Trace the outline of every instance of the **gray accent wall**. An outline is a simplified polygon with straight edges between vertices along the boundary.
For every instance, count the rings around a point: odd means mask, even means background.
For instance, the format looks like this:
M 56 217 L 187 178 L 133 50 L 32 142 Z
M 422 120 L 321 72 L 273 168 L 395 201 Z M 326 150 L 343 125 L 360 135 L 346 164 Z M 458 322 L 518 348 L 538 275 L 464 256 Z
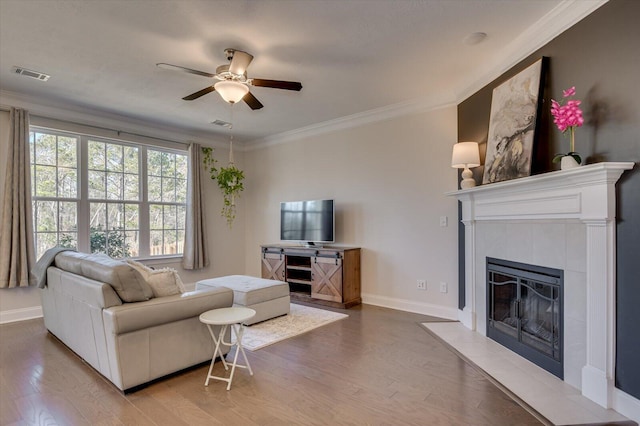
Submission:
M 492 89 L 543 56 L 549 57 L 549 66 L 545 83 L 544 104 L 532 168 L 534 174 L 557 169 L 557 165 L 550 163 L 553 153 L 568 152 L 568 140 L 551 123 L 549 110 L 550 98 L 561 99 L 563 90 L 575 85 L 587 123 L 576 131 L 576 149 L 588 163 L 607 161 L 634 161 L 636 165 L 633 170 L 625 172 L 617 185 L 617 264 L 616 387 L 635 397 L 640 399 L 640 272 L 640 23 L 640 0 L 612 0 L 458 105 L 458 141 L 474 140 L 481 143 L 481 158 L 485 157 Z M 482 180 L 483 166 L 474 169 L 474 175 L 479 185 Z M 465 263 L 462 249 L 460 262 Z M 464 243 L 462 231 L 460 241 Z

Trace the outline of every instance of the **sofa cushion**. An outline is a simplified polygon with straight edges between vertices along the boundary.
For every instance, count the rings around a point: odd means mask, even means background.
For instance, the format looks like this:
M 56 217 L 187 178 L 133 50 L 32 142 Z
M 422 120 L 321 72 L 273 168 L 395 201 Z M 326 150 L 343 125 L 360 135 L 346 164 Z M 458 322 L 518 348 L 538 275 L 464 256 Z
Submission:
M 55 258 L 55 266 L 65 271 L 73 273 L 78 275 L 82 275 L 81 262 L 86 258 L 92 255 L 73 251 L 68 251 L 66 252 L 58 253 Z
M 140 273 L 151 288 L 155 297 L 171 296 L 172 295 L 184 293 L 186 290 L 183 283 L 175 269 L 171 268 L 153 269 L 139 262 L 130 259 L 126 262 Z
M 219 288 L 193 291 L 171 296 L 153 299 L 145 302 L 134 304 L 125 304 L 104 309 L 102 312 L 106 331 L 112 335 L 118 335 L 173 322 L 196 317 L 208 310 L 232 306 L 233 300 L 233 292 L 229 288 Z
M 55 261 L 57 267 L 64 270 L 98 281 L 111 285 L 123 302 L 136 302 L 148 300 L 153 298 L 153 292 L 140 273 L 134 269 L 124 261 L 112 259 L 105 254 L 85 254 L 69 251 L 58 254 Z

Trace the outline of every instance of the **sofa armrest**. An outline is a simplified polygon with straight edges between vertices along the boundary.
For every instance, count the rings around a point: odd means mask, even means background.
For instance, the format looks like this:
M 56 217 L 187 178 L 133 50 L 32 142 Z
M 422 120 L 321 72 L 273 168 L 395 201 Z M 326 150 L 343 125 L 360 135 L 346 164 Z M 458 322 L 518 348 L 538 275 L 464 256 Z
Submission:
M 117 335 L 194 317 L 208 310 L 233 306 L 233 291 L 227 288 L 220 287 L 214 289 L 198 290 L 177 295 L 156 298 L 142 302 L 127 303 L 102 310 L 106 330 L 113 335 Z

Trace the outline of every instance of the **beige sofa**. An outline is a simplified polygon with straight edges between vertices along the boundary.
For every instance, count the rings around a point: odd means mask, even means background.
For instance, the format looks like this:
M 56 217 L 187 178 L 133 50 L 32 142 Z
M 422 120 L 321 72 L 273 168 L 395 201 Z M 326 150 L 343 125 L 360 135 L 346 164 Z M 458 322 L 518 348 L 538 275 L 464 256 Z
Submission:
M 207 310 L 232 306 L 233 300 L 233 291 L 226 288 L 199 290 L 168 296 L 153 298 L 153 293 L 146 289 L 141 275 L 124 262 L 115 261 L 104 256 L 84 255 L 73 252 L 65 252 L 57 255 L 53 265 L 47 268 L 46 286 L 42 290 L 42 302 L 45 326 L 48 330 L 121 390 L 125 391 L 169 374 L 206 361 L 210 361 L 213 353 L 212 340 L 205 325 L 199 322 L 198 316 Z M 132 298 L 149 300 L 132 302 Z

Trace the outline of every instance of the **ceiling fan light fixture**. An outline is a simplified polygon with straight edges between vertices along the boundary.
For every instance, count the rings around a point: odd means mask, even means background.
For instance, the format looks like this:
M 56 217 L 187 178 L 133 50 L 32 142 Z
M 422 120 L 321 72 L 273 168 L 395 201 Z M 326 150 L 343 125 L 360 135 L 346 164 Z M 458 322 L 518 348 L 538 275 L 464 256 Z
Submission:
M 214 84 L 215 89 L 226 102 L 231 103 L 236 103 L 243 99 L 243 98 L 249 91 L 248 86 L 239 82 L 229 80 L 221 81 Z

